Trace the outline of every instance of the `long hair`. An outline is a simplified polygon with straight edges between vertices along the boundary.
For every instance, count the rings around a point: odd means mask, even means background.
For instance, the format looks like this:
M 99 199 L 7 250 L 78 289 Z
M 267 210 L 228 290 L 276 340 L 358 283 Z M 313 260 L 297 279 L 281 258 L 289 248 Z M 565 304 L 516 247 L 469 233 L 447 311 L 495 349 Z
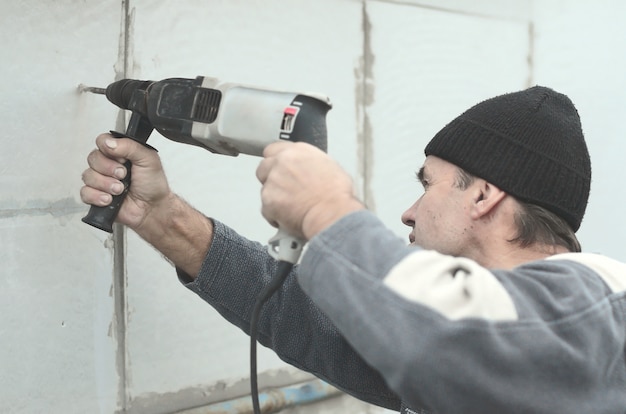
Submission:
M 562 246 L 566 248 L 571 252 L 581 252 L 581 246 L 573 230 L 566 221 L 550 211 L 538 205 L 522 201 L 514 197 L 518 203 L 519 207 L 514 219 L 517 231 L 517 235 L 508 242 L 517 243 L 522 247 L 526 247 L 536 244 L 541 244 L 549 246 Z M 462 190 L 466 189 L 476 180 L 475 176 L 458 167 L 455 185 Z
M 539 243 L 547 245 L 559 245 L 565 247 L 571 252 L 581 252 L 581 246 L 573 230 L 567 222 L 552 212 L 544 208 L 534 204 L 517 200 L 520 207 L 515 216 L 515 223 L 518 231 L 517 236 L 509 241 L 519 243 L 522 247 L 526 247 L 535 243 Z

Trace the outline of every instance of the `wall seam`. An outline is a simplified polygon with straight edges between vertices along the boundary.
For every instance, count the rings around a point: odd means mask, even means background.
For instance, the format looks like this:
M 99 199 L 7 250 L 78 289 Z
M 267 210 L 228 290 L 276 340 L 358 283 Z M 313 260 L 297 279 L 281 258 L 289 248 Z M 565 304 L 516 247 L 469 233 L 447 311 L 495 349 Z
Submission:
M 374 92 L 373 81 L 373 65 L 374 57 L 371 48 L 371 25 L 367 8 L 367 0 L 363 0 L 362 5 L 362 31 L 363 37 L 362 64 L 360 76 L 360 98 L 358 111 L 361 115 L 359 129 L 360 129 L 358 145 L 359 161 L 359 170 L 362 181 L 362 193 L 363 201 L 370 210 L 375 211 L 375 200 L 371 189 L 374 159 L 373 156 L 373 137 L 371 124 L 368 113 L 368 109 L 373 101 Z
M 528 72 L 527 87 L 532 87 L 535 82 L 535 75 L 534 71 L 535 67 L 535 40 L 536 32 L 535 34 L 534 16 L 531 15 L 528 24 L 528 53 L 527 58 Z
M 117 370 L 119 378 L 118 389 L 118 403 L 121 409 L 120 413 L 126 413 L 129 401 L 128 392 L 127 332 L 128 309 L 127 304 L 126 249 L 126 231 L 123 225 L 115 223 L 113 227 L 113 233 L 112 237 L 114 245 L 113 254 L 113 276 L 114 310 L 117 342 L 116 359 Z M 116 80 L 128 77 L 130 61 L 130 47 L 131 17 L 129 0 L 122 0 L 120 48 L 118 55 L 118 64 L 121 59 L 121 68 L 116 64 Z M 125 116 L 124 111 L 120 110 L 116 123 L 116 130 L 125 132 Z
M 385 3 L 413 7 L 430 10 L 447 13 L 476 17 L 490 19 L 501 20 L 520 21 L 520 19 L 513 17 L 508 17 L 493 15 L 486 13 L 475 12 L 464 10 L 455 9 L 451 7 L 435 6 L 436 5 L 422 3 L 410 0 L 368 0 L 381 3 Z

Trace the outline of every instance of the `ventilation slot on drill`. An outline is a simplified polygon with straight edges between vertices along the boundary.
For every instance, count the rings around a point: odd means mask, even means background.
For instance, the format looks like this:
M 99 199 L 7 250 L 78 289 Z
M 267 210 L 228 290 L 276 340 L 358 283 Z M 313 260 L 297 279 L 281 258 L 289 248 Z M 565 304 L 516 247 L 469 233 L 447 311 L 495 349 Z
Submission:
M 192 120 L 207 123 L 213 123 L 217 117 L 221 98 L 221 93 L 219 90 L 209 89 L 201 89 L 197 91 L 192 114 Z

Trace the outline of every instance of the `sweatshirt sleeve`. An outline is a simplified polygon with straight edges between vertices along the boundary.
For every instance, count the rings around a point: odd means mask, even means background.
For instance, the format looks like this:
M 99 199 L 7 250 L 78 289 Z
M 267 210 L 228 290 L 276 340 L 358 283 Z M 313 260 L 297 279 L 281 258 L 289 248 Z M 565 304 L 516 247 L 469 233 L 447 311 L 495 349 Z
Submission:
M 275 351 L 282 360 L 298 368 L 311 373 L 342 390 L 362 400 L 397 411 L 401 403 L 377 371 L 371 368 L 345 340 L 330 321 L 304 293 L 296 281 L 295 274 L 298 270 L 296 266 L 283 285 L 264 306 L 259 321 L 259 342 Z M 178 272 L 179 278 L 185 285 L 213 307 L 227 320 L 249 334 L 251 314 L 259 291 L 268 283 L 276 270 L 276 263 L 267 252 L 266 247 L 242 237 L 233 230 L 218 221 L 214 221 L 214 239 L 195 282 L 182 272 Z
M 388 230 L 371 213 L 363 211 L 351 214 L 312 239 L 302 262 L 298 279 L 304 291 L 327 315 L 348 341 L 370 365 L 379 371 L 393 391 L 410 406 L 421 406 L 435 413 L 488 413 L 622 412 L 626 404 L 626 380 L 624 354 L 626 309 L 623 292 L 613 292 L 590 267 L 568 260 L 537 261 L 510 271 L 490 271 L 467 259 L 451 257 L 413 247 L 406 247 L 392 241 Z

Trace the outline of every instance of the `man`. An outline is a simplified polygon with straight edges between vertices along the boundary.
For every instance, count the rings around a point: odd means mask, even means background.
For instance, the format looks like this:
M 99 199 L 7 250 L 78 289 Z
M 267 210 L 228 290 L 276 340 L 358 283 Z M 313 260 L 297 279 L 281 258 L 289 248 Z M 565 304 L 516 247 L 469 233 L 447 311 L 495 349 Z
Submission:
M 581 224 L 589 193 L 591 167 L 577 112 L 568 97 L 542 86 L 500 96 L 475 105 L 441 130 L 425 148 L 426 160 L 417 174 L 425 193 L 401 217 L 411 230 L 407 247 L 355 198 L 350 177 L 329 156 L 306 144 L 279 143 L 268 146 L 256 174 L 262 184 L 263 215 L 269 222 L 310 241 L 301 262 L 260 317 L 259 340 L 292 365 L 311 372 L 360 399 L 405 413 L 429 411 L 435 413 L 623 413 L 626 406 L 626 265 L 598 255 L 582 253 L 574 234 Z M 98 150 L 91 153 L 80 196 L 88 204 L 107 205 L 125 172 L 119 161 L 127 158 L 133 162 L 133 184 L 118 218 L 177 264 L 180 279 L 230 321 L 248 333 L 251 305 L 276 268 L 262 245 L 248 241 L 218 221 L 205 218 L 170 191 L 156 154 L 133 142 L 101 135 L 97 139 Z

